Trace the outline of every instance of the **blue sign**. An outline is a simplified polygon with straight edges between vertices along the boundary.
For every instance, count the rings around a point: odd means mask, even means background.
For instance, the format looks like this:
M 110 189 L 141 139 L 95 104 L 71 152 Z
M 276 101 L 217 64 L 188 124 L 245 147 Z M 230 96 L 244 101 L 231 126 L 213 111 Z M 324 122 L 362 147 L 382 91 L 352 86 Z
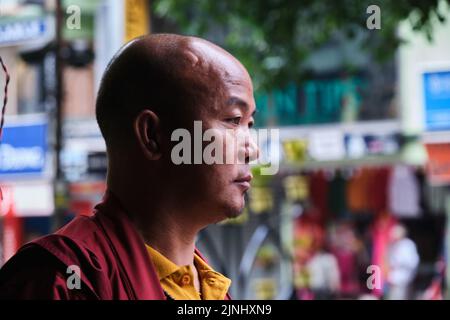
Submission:
M 47 141 L 47 124 L 35 124 L 31 125 L 26 125 L 5 127 L 3 131 L 3 136 L 0 145 L 0 176 L 13 174 L 18 175 L 40 174 L 44 173 L 46 163 Z
M 48 28 L 49 30 L 48 22 L 46 18 L 36 18 L 38 19 L 26 20 L 16 20 L 4 23 L 0 23 L 0 44 L 10 44 L 27 41 L 33 40 L 37 40 L 44 37 L 48 35 Z
M 450 130 L 450 71 L 441 71 L 437 72 L 428 72 L 423 74 L 424 93 L 425 115 L 425 129 L 430 131 L 437 130 Z

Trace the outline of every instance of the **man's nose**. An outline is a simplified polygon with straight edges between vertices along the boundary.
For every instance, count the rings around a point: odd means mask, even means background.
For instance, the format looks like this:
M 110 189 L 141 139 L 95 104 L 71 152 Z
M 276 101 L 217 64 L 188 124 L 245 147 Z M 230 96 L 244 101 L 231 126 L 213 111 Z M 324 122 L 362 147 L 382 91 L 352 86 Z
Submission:
M 254 138 L 251 134 L 249 134 L 248 139 L 245 146 L 246 152 L 245 162 L 246 164 L 250 163 L 250 162 L 258 159 L 259 157 L 259 148 Z

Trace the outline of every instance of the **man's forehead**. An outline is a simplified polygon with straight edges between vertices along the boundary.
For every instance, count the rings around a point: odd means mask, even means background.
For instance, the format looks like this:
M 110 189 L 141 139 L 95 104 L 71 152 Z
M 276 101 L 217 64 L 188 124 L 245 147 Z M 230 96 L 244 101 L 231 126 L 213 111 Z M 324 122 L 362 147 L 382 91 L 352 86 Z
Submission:
M 223 49 L 205 40 L 197 38 L 191 38 L 189 45 L 192 54 L 196 56 L 195 60 L 201 60 L 214 67 L 221 75 L 225 76 L 225 80 L 238 83 L 239 82 L 252 82 L 247 71 L 239 61 L 229 53 Z

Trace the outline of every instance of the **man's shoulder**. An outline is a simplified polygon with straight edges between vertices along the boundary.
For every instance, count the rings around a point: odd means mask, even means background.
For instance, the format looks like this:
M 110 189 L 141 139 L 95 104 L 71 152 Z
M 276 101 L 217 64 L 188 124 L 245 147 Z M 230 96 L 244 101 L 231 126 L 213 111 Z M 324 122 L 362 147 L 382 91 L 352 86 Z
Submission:
M 24 288 L 36 285 L 40 290 L 42 289 L 49 294 L 60 287 L 59 283 L 65 286 L 65 279 L 76 270 L 80 271 L 81 279 L 88 288 L 93 288 L 100 283 L 106 282 L 109 273 L 108 253 L 104 251 L 109 249 L 92 217 L 77 217 L 57 232 L 41 237 L 26 244 L 0 269 L 0 287 L 21 288 L 21 292 L 25 292 Z
M 35 244 L 30 244 L 23 247 L 4 265 L 0 271 L 0 299 L 78 299 L 93 299 L 95 296 L 92 291 L 86 290 L 70 291 L 67 285 L 68 276 L 66 266 L 58 259 L 45 249 Z
M 53 234 L 52 234 L 55 238 L 60 237 L 65 238 L 69 238 L 82 243 L 86 243 L 88 241 L 99 231 L 99 227 L 96 221 L 97 219 L 96 215 L 88 216 L 81 215 L 76 217 L 69 222 Z
M 63 262 L 64 264 L 69 265 L 74 264 L 79 261 L 81 257 L 85 258 L 91 256 L 96 256 L 97 258 L 103 255 L 102 248 L 102 244 L 104 247 L 104 236 L 100 228 L 95 222 L 95 217 L 79 216 L 54 233 L 36 239 L 25 245 L 24 248 L 31 246 L 38 246 L 46 250 Z

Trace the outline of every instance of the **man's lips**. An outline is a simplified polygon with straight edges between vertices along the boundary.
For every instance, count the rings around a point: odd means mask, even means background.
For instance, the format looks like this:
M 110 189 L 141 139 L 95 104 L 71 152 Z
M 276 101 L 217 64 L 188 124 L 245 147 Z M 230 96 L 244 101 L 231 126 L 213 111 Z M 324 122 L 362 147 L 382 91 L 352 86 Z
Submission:
M 251 174 L 247 174 L 247 175 L 238 178 L 233 182 L 235 183 L 242 187 L 243 189 L 248 190 L 250 187 L 250 183 L 253 177 Z

